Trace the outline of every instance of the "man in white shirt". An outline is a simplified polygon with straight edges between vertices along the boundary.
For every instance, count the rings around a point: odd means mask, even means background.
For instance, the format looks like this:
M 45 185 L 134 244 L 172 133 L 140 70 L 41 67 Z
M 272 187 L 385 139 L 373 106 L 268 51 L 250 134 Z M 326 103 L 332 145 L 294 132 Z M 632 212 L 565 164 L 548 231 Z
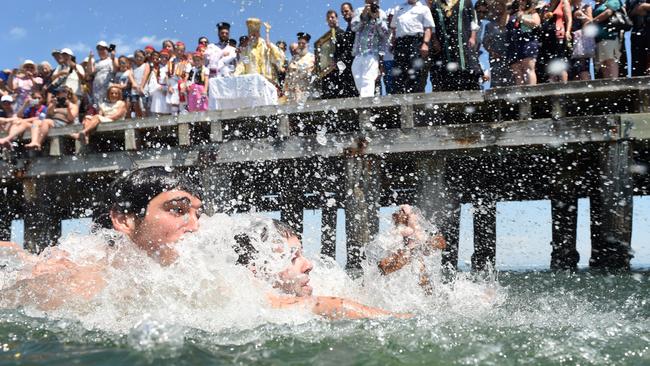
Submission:
M 66 86 L 70 88 L 77 97 L 77 104 L 80 104 L 83 94 L 83 90 L 81 87 L 81 81 L 85 76 L 85 71 L 82 66 L 73 61 L 74 54 L 72 50 L 68 48 L 65 48 L 60 51 L 56 51 L 52 53 L 59 64 L 53 72 L 52 83 L 51 81 L 52 90 L 48 90 L 49 93 L 54 94 L 56 89 L 62 86 Z
M 209 44 L 204 53 L 206 57 L 206 65 L 208 66 L 210 73 L 210 77 L 225 76 L 230 76 L 234 73 L 236 62 L 237 53 L 235 48 L 229 45 L 229 36 L 230 24 L 223 22 L 217 24 L 217 26 L 219 37 L 219 43 L 215 44 Z
M 394 15 L 390 26 L 394 33 L 395 38 L 394 53 L 394 67 L 393 72 L 395 93 L 411 93 L 424 92 L 424 76 L 426 69 L 425 65 L 430 53 L 429 46 L 432 41 L 431 46 L 434 53 L 440 52 L 439 44 L 432 36 L 435 25 L 430 9 L 417 0 L 407 0 L 407 2 L 399 6 Z

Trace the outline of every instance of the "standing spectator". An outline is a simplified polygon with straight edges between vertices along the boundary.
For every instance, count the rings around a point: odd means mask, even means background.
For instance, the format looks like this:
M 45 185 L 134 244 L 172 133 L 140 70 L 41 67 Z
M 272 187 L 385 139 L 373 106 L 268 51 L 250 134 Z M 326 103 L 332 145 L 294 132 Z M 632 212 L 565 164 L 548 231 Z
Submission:
M 122 88 L 116 85 L 112 85 L 108 87 L 107 96 L 107 101 L 102 102 L 99 106 L 99 114 L 91 116 L 86 116 L 83 121 L 83 129 L 78 133 L 74 133 L 69 136 L 77 140 L 82 140 L 83 144 L 88 144 L 90 134 L 96 130 L 100 123 L 110 122 L 120 120 L 125 118 L 127 111 L 126 103 L 122 99 Z
M 354 60 L 352 66 L 352 71 L 356 87 L 361 97 L 369 97 L 375 95 L 380 74 L 380 64 L 383 60 L 384 51 L 388 42 L 388 36 L 389 32 L 386 14 L 379 6 L 379 0 L 366 0 L 364 7 L 357 10 L 352 21 L 352 29 L 355 33 L 355 39 L 353 49 Z
M 219 42 L 216 44 L 208 44 L 204 54 L 210 73 L 210 78 L 222 76 L 230 76 L 234 73 L 237 57 L 237 49 L 229 44 L 230 24 L 228 23 L 222 22 L 217 24 L 217 26 L 219 37 Z
M 431 4 L 431 11 L 435 24 L 436 34 L 432 36 L 432 44 L 440 43 L 433 48 L 441 48 L 442 52 L 431 55 L 431 64 L 430 75 L 433 91 L 479 90 L 481 74 L 477 51 L 478 47 L 477 33 L 480 28 L 471 0 L 433 0 Z
M 144 51 L 146 58 L 146 63 L 147 61 L 150 65 L 150 67 L 153 66 L 151 58 L 153 53 L 156 52 L 155 48 L 151 45 L 147 45 L 146 47 L 145 45 Z
M 169 87 L 168 82 L 168 67 L 170 59 L 170 53 L 167 49 L 163 49 L 159 54 L 159 59 L 157 63 L 154 67 L 150 79 L 149 90 L 151 98 L 150 112 L 156 115 L 168 115 L 172 112 L 170 107 L 167 102 L 167 95 Z M 152 59 L 156 59 L 156 53 L 152 54 Z
M 50 85 L 52 77 L 53 70 L 51 65 L 48 61 L 43 61 L 38 65 L 37 69 L 37 73 L 38 77 L 40 77 L 42 81 L 42 84 L 40 85 L 40 89 L 43 90 L 45 86 Z
M 11 125 L 6 137 L 0 139 L 0 147 L 11 149 L 13 141 L 31 127 L 34 121 L 44 119 L 47 114 L 46 98 L 42 92 L 37 91 L 32 93 L 31 97 L 27 99 L 18 113 L 17 116 L 22 117 L 16 119 Z
M 118 63 L 119 67 L 118 71 L 115 73 L 110 86 L 117 86 L 122 92 L 122 96 L 121 100 L 125 103 L 127 111 L 131 110 L 130 109 L 130 103 L 132 87 L 135 82 L 133 75 L 133 71 L 131 67 L 131 62 L 129 58 L 125 56 L 120 56 L 118 59 Z
M 498 0 L 493 3 L 489 11 L 489 21 L 486 25 L 483 40 L 483 45 L 489 55 L 490 75 L 490 86 L 495 87 L 507 86 L 513 84 L 512 76 L 507 57 L 507 33 L 506 28 L 509 17 L 505 0 Z
M 192 62 L 193 66 L 188 75 L 188 111 L 191 112 L 208 111 L 208 83 L 210 72 L 208 68 L 204 64 L 204 58 L 202 53 L 197 52 L 192 55 Z
M 350 39 L 351 32 L 346 32 L 343 28 L 339 27 L 339 19 L 336 10 L 328 10 L 325 18 L 330 29 L 323 36 L 330 32 L 330 42 L 332 42 L 334 47 L 334 53 L 331 55 L 333 63 L 338 66 L 327 74 L 321 75 L 320 84 L 320 97 L 324 99 L 342 98 L 356 96 L 357 90 L 354 85 L 351 68 L 347 67 L 345 61 L 348 61 L 348 53 L 351 57 L 354 38 Z M 320 73 L 325 70 L 319 70 Z M 319 48 L 318 52 L 321 52 Z
M 435 25 L 430 9 L 417 0 L 407 0 L 407 2 L 400 5 L 393 18 L 390 26 L 393 30 L 395 38 L 394 52 L 395 62 L 393 72 L 395 87 L 395 93 L 405 93 L 424 92 L 425 64 L 429 56 L 429 45 L 432 40 L 432 35 Z M 440 52 L 438 43 L 433 41 L 432 46 L 434 53 Z
M 382 72 L 385 89 L 386 94 L 394 94 L 394 80 L 393 76 L 394 56 L 392 47 L 394 42 L 394 33 L 389 30 L 388 39 L 384 52 L 383 63 L 383 68 Z M 387 25 L 391 24 L 392 19 L 398 8 L 399 7 L 392 7 L 386 11 L 387 21 L 386 19 Z
M 47 137 L 50 129 L 56 127 L 61 127 L 73 124 L 77 120 L 79 112 L 79 108 L 76 100 L 76 96 L 70 88 L 63 86 L 58 89 L 56 96 L 49 103 L 47 109 L 47 118 L 34 120 L 31 133 L 31 142 L 24 147 L 28 149 L 41 150 L 43 143 Z
M 99 41 L 96 46 L 96 50 L 98 54 L 99 60 L 97 61 L 94 60 L 92 50 L 90 54 L 87 67 L 86 74 L 92 77 L 92 95 L 91 102 L 95 110 L 99 105 L 99 104 L 105 100 L 112 75 L 118 68 L 118 62 L 116 58 L 116 52 L 115 48 L 110 46 L 104 41 Z
M 269 44 L 260 36 L 260 32 L 262 24 L 261 20 L 254 18 L 249 18 L 246 23 L 248 30 L 248 45 L 241 51 L 240 58 L 234 75 L 260 74 L 268 80 L 272 82 L 272 64 L 280 64 L 284 62 L 285 55 L 273 44 Z M 268 32 L 271 26 L 266 26 Z
M 628 0 L 627 7 L 633 20 L 633 27 L 630 38 L 631 43 L 632 65 L 632 76 L 650 76 L 650 0 Z
M 337 64 L 338 71 L 340 75 L 340 84 L 335 85 L 333 90 L 334 94 L 333 98 L 343 98 L 358 97 L 359 95 L 354 82 L 354 78 L 352 74 L 352 65 L 354 58 L 352 53 L 354 44 L 355 36 L 351 23 L 354 16 L 354 11 L 351 3 L 346 2 L 341 5 L 341 13 L 343 18 L 347 24 L 345 31 L 336 34 L 336 46 L 334 58 Z
M 538 74 L 543 74 L 549 82 L 564 82 L 568 81 L 568 55 L 569 50 L 568 46 L 571 42 L 572 30 L 572 15 L 569 0 L 550 0 L 549 4 L 543 8 L 543 20 L 541 26 L 541 41 L 538 62 Z
M 508 57 L 510 60 L 510 66 L 514 76 L 516 85 L 537 85 L 537 76 L 535 68 L 536 61 L 539 49 L 539 44 L 535 30 L 541 23 L 541 19 L 535 8 L 535 0 L 521 0 L 517 9 L 513 9 L 514 14 L 512 14 L 507 25 L 508 33 Z
M 279 89 L 281 92 L 284 88 L 284 83 L 286 76 L 288 65 L 288 60 L 285 58 L 284 62 L 280 65 L 275 65 L 275 73 L 277 76 L 277 80 Z M 285 41 L 279 41 L 275 44 L 281 52 L 286 55 L 287 45 Z
M 589 31 L 589 27 L 594 27 L 591 23 L 593 17 L 592 12 L 592 8 L 590 4 L 583 4 L 582 0 L 572 0 L 571 4 L 572 18 L 573 39 L 574 43 L 569 76 L 571 80 L 591 80 L 590 67 L 590 59 L 594 56 L 595 50 L 595 42 L 594 38 Z
M 146 88 L 149 78 L 151 69 L 149 63 L 145 62 L 146 58 L 145 52 L 141 50 L 136 50 L 134 54 L 135 66 L 132 73 L 133 75 L 133 79 L 131 87 L 131 104 L 137 118 L 141 118 L 146 116 L 147 96 L 147 92 Z
M 68 48 L 65 48 L 60 51 L 53 52 L 53 55 L 59 64 L 53 73 L 51 85 L 48 89 L 48 93 L 56 94 L 57 89 L 61 86 L 65 86 L 71 89 L 76 96 L 75 100 L 79 104 L 84 93 L 82 86 L 82 81 L 86 78 L 85 69 L 80 65 L 76 64 L 73 58 L 74 54 L 72 50 Z
M 3 70 L 1 71 L 0 72 L 0 97 L 3 96 L 11 94 L 11 91 L 9 85 L 8 87 L 8 82 L 11 72 L 11 70 Z
M 622 8 L 622 0 L 596 0 L 595 7 L 593 13 L 593 23 L 598 26 L 598 32 L 596 36 L 596 61 L 597 73 L 602 78 L 617 78 L 619 75 L 619 60 L 621 56 L 621 48 L 620 29 L 610 24 L 610 19 L 614 13 Z
M 198 39 L 197 43 L 197 47 L 203 46 L 207 48 L 207 47 L 210 43 L 208 38 L 204 36 L 202 36 Z
M 17 108 L 21 106 L 29 96 L 34 88 L 38 89 L 37 85 L 42 84 L 42 80 L 37 79 L 36 70 L 36 66 L 34 62 L 30 60 L 26 60 L 19 71 L 15 75 L 12 81 L 12 89 L 16 96 L 15 101 L 15 105 Z
M 284 92 L 289 102 L 304 103 L 310 95 L 312 74 L 315 66 L 315 58 L 313 53 L 309 52 L 309 43 L 311 36 L 306 33 L 301 32 L 297 34 L 298 40 L 298 45 L 296 51 L 288 65 L 286 78 L 284 86 Z

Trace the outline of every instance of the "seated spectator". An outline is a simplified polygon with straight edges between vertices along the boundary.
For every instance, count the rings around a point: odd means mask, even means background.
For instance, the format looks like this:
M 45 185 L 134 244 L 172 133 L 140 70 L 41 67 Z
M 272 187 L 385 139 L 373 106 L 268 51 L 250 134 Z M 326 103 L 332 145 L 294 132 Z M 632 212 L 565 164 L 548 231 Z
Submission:
M 141 118 L 146 116 L 147 102 L 146 86 L 150 75 L 151 69 L 149 63 L 145 62 L 147 57 L 145 52 L 141 50 L 137 50 L 134 54 L 134 58 L 135 64 L 132 72 L 133 78 L 131 85 L 131 90 L 130 94 L 131 98 L 131 106 L 137 118 Z
M 83 121 L 83 129 L 78 133 L 74 133 L 69 136 L 77 140 L 82 140 L 83 143 L 88 144 L 90 134 L 96 130 L 100 123 L 111 122 L 124 119 L 127 112 L 127 108 L 126 104 L 123 100 L 122 88 L 116 85 L 111 85 L 108 90 L 107 101 L 103 102 L 99 105 L 99 114 L 91 116 L 86 116 Z
M 596 74 L 601 78 L 617 78 L 619 75 L 619 62 L 621 55 L 621 48 L 620 29 L 610 24 L 610 19 L 614 13 L 622 8 L 622 0 L 596 0 L 593 15 L 593 23 L 598 26 L 598 32 L 596 36 L 596 54 L 595 65 L 597 70 Z
M 571 0 L 573 38 L 574 42 L 570 71 L 570 80 L 591 80 L 590 67 L 590 60 L 595 54 L 595 40 L 593 35 L 589 34 L 588 27 L 594 27 L 591 23 L 593 17 L 592 12 L 592 6 L 589 4 L 583 4 L 582 0 Z
M 16 117 L 16 114 L 13 107 L 14 103 L 14 98 L 10 95 L 3 95 L 0 100 L 1 107 L 0 108 L 0 126 L 2 126 L 2 129 L 6 131 L 9 127 L 11 123 L 13 123 Z
M 646 0 L 627 0 L 627 9 L 633 21 L 633 28 L 630 37 L 631 45 L 632 67 L 632 76 L 650 76 L 650 1 Z
M 45 119 L 47 112 L 47 101 L 43 93 L 39 91 L 34 91 L 30 97 L 26 99 L 24 104 L 18 112 L 15 120 L 10 124 L 7 136 L 0 139 L 0 146 L 4 148 L 11 148 L 14 140 L 32 126 L 33 122 L 40 119 Z
M 199 52 L 197 52 L 192 55 L 192 62 L 193 66 L 188 75 L 188 103 L 187 107 L 189 112 L 208 111 L 208 82 L 210 74 L 210 70 L 205 65 L 203 54 Z
M 539 44 L 535 30 L 541 23 L 541 19 L 535 8 L 535 0 L 522 0 L 519 5 L 519 9 L 513 9 L 515 12 L 510 18 L 507 25 L 508 33 L 508 57 L 510 60 L 510 66 L 515 78 L 516 85 L 537 85 L 537 78 L 535 67 L 539 49 Z
M 28 149 L 41 150 L 43 143 L 47 137 L 50 129 L 56 127 L 63 127 L 75 123 L 78 119 L 79 109 L 76 96 L 70 88 L 63 86 L 56 92 L 56 97 L 51 100 L 47 107 L 47 114 L 46 118 L 42 120 L 38 119 L 33 122 L 31 137 L 31 142 L 24 147 Z
M 12 81 L 12 88 L 16 96 L 15 101 L 15 106 L 17 107 L 22 106 L 25 101 L 29 96 L 34 88 L 38 88 L 39 85 L 42 85 L 42 79 L 39 78 L 36 73 L 36 66 L 34 62 L 30 60 L 26 60 L 19 71 L 15 75 Z

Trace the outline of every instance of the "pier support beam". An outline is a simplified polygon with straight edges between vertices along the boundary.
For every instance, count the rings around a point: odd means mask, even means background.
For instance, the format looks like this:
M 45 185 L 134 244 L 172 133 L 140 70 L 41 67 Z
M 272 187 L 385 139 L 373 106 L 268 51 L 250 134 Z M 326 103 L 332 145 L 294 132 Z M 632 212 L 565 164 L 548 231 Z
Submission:
M 591 267 L 609 270 L 630 270 L 631 250 L 632 218 L 633 202 L 633 183 L 630 168 L 632 164 L 632 152 L 631 143 L 627 141 L 620 141 L 611 143 L 603 147 L 600 151 L 597 179 L 598 184 L 591 201 L 592 223 L 592 246 L 591 257 L 589 262 Z
M 10 187 L 0 187 L 0 204 L 3 208 L 0 212 L 0 241 L 11 241 L 11 227 L 12 221 L 14 214 L 11 209 L 13 205 L 10 201 L 10 197 L 15 196 Z
M 202 181 L 204 192 L 204 205 L 206 213 L 211 216 L 217 213 L 229 213 L 232 208 L 232 167 L 228 164 L 216 164 L 204 165 L 202 172 Z
M 363 249 L 374 237 L 378 231 L 379 221 L 378 213 L 379 209 L 380 187 L 380 161 L 377 157 L 360 154 L 349 154 L 345 161 L 346 167 L 345 171 L 346 177 L 345 203 L 347 246 L 347 269 L 359 269 L 363 258 Z
M 443 265 L 447 265 L 457 269 L 458 261 L 459 226 L 460 222 L 460 204 L 458 196 L 449 183 L 447 171 L 448 169 L 448 162 L 446 157 L 440 155 L 429 158 L 419 158 L 417 167 L 418 177 L 417 198 L 416 205 L 422 211 L 426 218 L 432 222 L 441 232 L 444 235 L 447 245 L 443 253 Z
M 321 254 L 334 258 L 336 257 L 336 234 L 337 216 L 338 206 L 336 205 L 332 207 L 325 206 L 322 210 L 321 231 Z
M 473 218 L 474 236 L 474 251 L 471 258 L 472 266 L 472 270 L 477 271 L 481 271 L 490 268 L 494 268 L 496 253 L 496 218 L 497 214 L 495 201 L 490 200 L 475 203 Z
M 577 232 L 577 223 L 578 211 L 577 209 L 578 201 L 576 196 L 557 196 L 551 200 L 552 220 L 552 247 L 550 268 L 553 270 L 575 270 L 579 261 L 579 254 L 576 248 Z
M 284 165 L 282 170 L 283 172 L 282 176 L 283 178 L 280 195 L 281 221 L 288 225 L 300 235 L 302 235 L 304 218 L 304 175 L 298 160 L 293 160 Z
M 39 253 L 47 247 L 55 245 L 61 235 L 61 219 L 57 205 L 57 194 L 62 194 L 61 190 L 54 180 L 56 178 L 42 178 L 38 179 L 27 179 L 23 180 L 24 202 L 25 206 L 24 211 L 24 226 L 25 248 L 33 253 Z

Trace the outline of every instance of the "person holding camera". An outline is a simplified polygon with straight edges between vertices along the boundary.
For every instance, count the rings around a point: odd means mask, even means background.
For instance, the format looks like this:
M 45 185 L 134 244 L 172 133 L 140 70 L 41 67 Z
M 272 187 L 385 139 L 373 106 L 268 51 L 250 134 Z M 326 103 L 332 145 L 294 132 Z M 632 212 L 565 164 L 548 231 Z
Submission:
M 46 100 L 50 101 L 61 86 L 65 86 L 71 89 L 77 98 L 78 107 L 83 96 L 83 90 L 81 81 L 85 79 L 85 71 L 83 67 L 75 62 L 75 56 L 72 50 L 68 48 L 65 48 L 61 50 L 53 50 L 52 55 L 58 64 L 52 75 L 51 80 L 47 88 L 48 93 L 50 94 Z
M 74 93 L 69 87 L 64 86 L 59 88 L 56 94 L 56 98 L 53 98 L 48 105 L 46 118 L 35 120 L 32 125 L 31 138 L 31 142 L 25 146 L 25 148 L 40 151 L 43 143 L 47 137 L 51 128 L 58 127 L 62 127 L 73 124 L 77 120 L 79 112 L 79 108 L 77 104 L 77 99 Z
M 380 9 L 379 0 L 365 0 L 365 6 L 357 10 L 354 17 L 351 22 L 352 30 L 355 34 L 355 39 L 353 49 L 354 60 L 352 64 L 352 72 L 355 84 L 361 98 L 375 96 L 380 74 L 380 71 L 383 67 L 383 56 L 389 36 L 389 31 L 387 21 L 387 17 L 384 11 Z
M 116 57 L 116 45 L 108 45 L 104 40 L 97 43 L 96 48 L 99 58 L 99 60 L 95 62 L 92 50 L 89 55 L 86 74 L 92 76 L 92 104 L 95 110 L 106 99 L 108 87 L 110 86 L 110 82 L 113 73 L 118 71 L 119 67 L 118 59 Z

